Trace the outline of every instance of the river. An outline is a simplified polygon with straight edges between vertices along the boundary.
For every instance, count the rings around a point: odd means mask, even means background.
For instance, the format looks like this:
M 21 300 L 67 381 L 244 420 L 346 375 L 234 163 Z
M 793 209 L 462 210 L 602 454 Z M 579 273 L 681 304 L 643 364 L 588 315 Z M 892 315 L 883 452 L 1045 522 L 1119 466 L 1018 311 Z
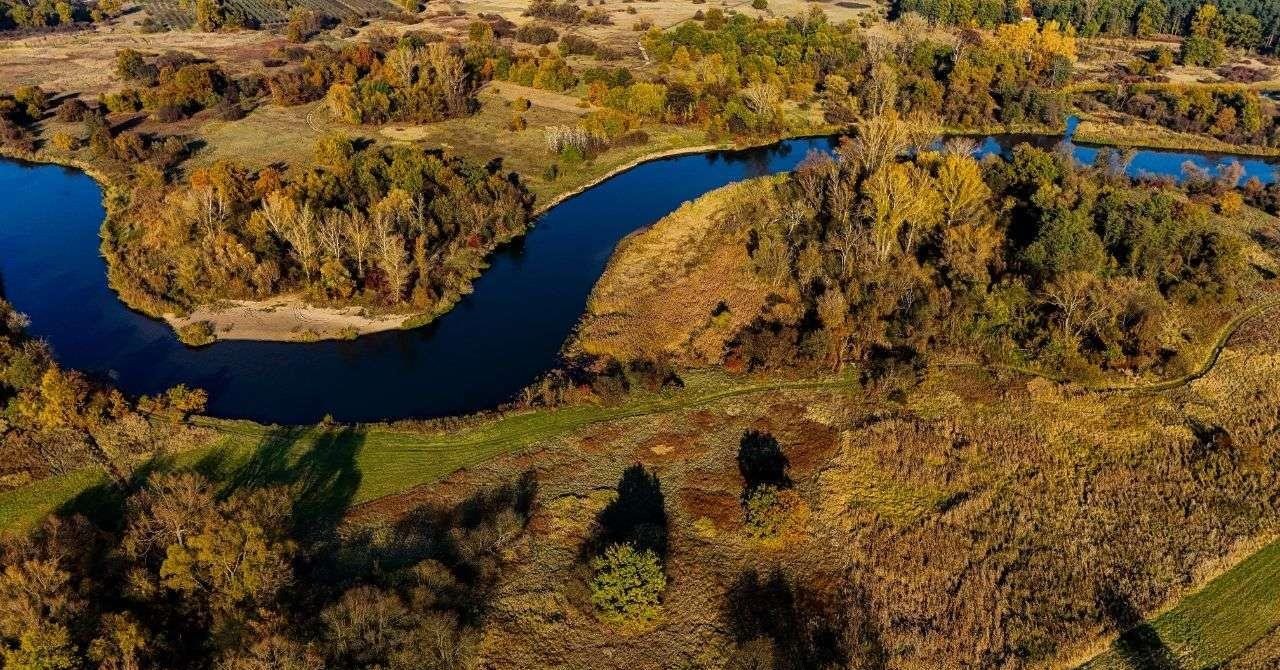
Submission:
M 103 215 L 100 188 L 80 171 L 0 160 L 0 280 L 7 299 L 31 318 L 31 332 L 49 341 L 62 365 L 111 378 L 126 394 L 154 393 L 183 382 L 210 391 L 209 414 L 277 423 L 310 423 L 329 413 L 340 421 L 364 421 L 459 414 L 490 408 L 508 400 L 556 362 L 557 353 L 585 307 L 587 297 L 616 244 L 629 233 L 661 218 L 684 202 L 731 182 L 792 169 L 810 150 L 831 151 L 834 137 L 788 140 L 769 147 L 735 152 L 719 151 L 655 160 L 613 177 L 547 211 L 526 237 L 498 251 L 468 297 L 432 325 L 415 330 L 378 333 L 352 340 L 309 343 L 223 341 L 198 349 L 181 345 L 167 325 L 127 309 L 107 286 L 98 235 Z M 1136 153 L 1129 172 L 1181 175 L 1184 161 L 1209 170 L 1223 162 L 1223 156 L 1144 149 Z M 1242 157 L 1246 175 L 1272 181 L 1280 164 Z M 1018 138 L 982 138 L 981 153 L 1006 151 Z M 1079 160 L 1092 163 L 1098 148 L 1071 145 Z M 1031 138 L 1042 144 L 1054 144 L 1057 138 Z

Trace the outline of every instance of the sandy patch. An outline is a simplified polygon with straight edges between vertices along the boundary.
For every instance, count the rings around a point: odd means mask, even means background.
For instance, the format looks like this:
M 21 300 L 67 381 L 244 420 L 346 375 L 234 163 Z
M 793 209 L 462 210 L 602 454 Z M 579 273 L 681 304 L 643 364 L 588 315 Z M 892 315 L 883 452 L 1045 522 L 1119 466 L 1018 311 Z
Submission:
M 295 295 L 261 301 L 229 301 L 216 305 L 199 307 L 186 317 L 166 316 L 166 321 L 175 329 L 203 321 L 211 322 L 216 338 L 224 340 L 312 341 L 326 339 L 348 339 L 361 335 L 400 328 L 409 315 L 403 314 L 368 315 L 362 307 L 333 308 L 308 305 Z

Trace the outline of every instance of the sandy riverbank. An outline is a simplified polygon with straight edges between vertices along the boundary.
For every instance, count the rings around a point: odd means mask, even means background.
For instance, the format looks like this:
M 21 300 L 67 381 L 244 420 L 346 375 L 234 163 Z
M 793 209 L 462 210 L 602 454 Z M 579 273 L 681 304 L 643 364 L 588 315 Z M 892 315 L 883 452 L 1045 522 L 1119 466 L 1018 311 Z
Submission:
M 203 322 L 210 324 L 217 340 L 313 341 L 327 339 L 348 339 L 367 334 L 401 328 L 410 315 L 402 314 L 369 315 L 362 307 L 327 307 L 310 305 L 297 296 L 284 296 L 262 301 L 226 301 L 215 305 L 201 306 L 187 316 L 166 315 L 165 321 L 176 330 Z

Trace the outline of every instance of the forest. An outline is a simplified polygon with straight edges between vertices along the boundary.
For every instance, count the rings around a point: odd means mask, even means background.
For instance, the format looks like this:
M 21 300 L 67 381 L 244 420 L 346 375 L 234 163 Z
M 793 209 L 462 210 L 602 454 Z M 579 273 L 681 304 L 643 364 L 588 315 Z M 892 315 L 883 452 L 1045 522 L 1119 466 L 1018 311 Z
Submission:
M 101 467 L 118 482 L 136 465 L 160 452 L 187 449 L 202 438 L 200 431 L 184 424 L 189 414 L 202 412 L 208 396 L 202 391 L 179 386 L 153 397 L 145 396 L 132 401 L 103 381 L 57 365 L 48 344 L 27 334 L 28 318 L 0 299 L 0 438 L 5 459 L 0 468 L 0 491 L 9 490 L 46 477 L 71 472 L 90 463 Z
M 1226 0 L 1208 4 L 1200 0 L 1104 0 L 1097 2 L 1078 0 L 1032 0 L 1029 4 L 1019 0 L 897 0 L 893 9 L 900 15 L 914 11 L 932 22 L 953 25 L 977 24 L 988 28 L 1006 22 L 1018 22 L 1029 13 L 1041 21 L 1056 21 L 1065 26 L 1073 26 L 1081 36 L 1112 35 L 1147 36 L 1165 34 L 1212 39 L 1232 47 L 1273 53 L 1280 44 L 1280 7 L 1267 0 Z
M 775 283 L 793 283 L 802 304 L 765 315 L 728 345 L 727 364 L 756 368 L 820 362 L 835 367 L 879 357 L 912 359 L 935 349 L 954 347 L 1088 378 L 1099 370 L 1182 372 L 1187 364 L 1178 357 L 1184 343 L 1168 334 L 1191 331 L 1219 306 L 1232 303 L 1252 277 L 1241 256 L 1242 239 L 1215 222 L 1211 211 L 1237 212 L 1242 203 L 1229 182 L 1205 184 L 1206 195 L 1192 199 L 1169 183 L 1133 183 L 1123 172 L 1123 158 L 1105 153 L 1097 166 L 1078 168 L 1072 159 L 1026 145 L 1017 146 L 1009 160 L 973 161 L 963 140 L 939 153 L 925 151 L 908 161 L 892 160 L 915 142 L 896 120 L 866 121 L 858 137 L 841 148 L 838 159 L 815 157 L 796 170 L 790 183 L 763 199 L 783 203 L 781 217 L 753 216 L 751 203 L 733 216 L 749 228 L 750 254 L 758 270 Z
M 469 666 L 478 636 L 478 619 L 496 582 L 499 550 L 524 529 L 532 493 L 531 483 L 483 493 L 456 509 L 427 510 L 402 522 L 391 537 L 335 534 L 334 527 L 351 484 L 330 462 L 307 462 L 275 475 L 290 480 L 244 480 L 221 487 L 194 473 L 159 475 L 127 494 L 108 499 L 119 520 L 100 526 L 82 516 L 50 520 L 27 538 L 7 538 L 0 552 L 6 570 L 0 575 L 0 633 L 5 668 L 78 668 L 204 667 L 225 669 L 292 668 L 462 669 Z
M 1266 276 L 1246 262 L 1247 229 L 1222 224 L 1225 217 L 1239 216 L 1245 205 L 1237 171 L 1211 175 L 1190 170 L 1183 186 L 1170 179 L 1135 179 L 1125 175 L 1126 157 L 1103 150 L 1094 166 L 1078 166 L 1070 155 L 1021 143 L 1006 157 L 973 158 L 973 142 L 959 137 L 940 145 L 928 129 L 893 115 L 864 120 L 833 156 L 813 152 L 787 178 L 738 194 L 722 207 L 724 243 L 744 245 L 742 261 L 770 296 L 731 316 L 739 329 L 721 332 L 721 352 L 706 350 L 707 361 L 732 371 L 854 368 L 866 377 L 919 369 L 937 358 L 974 357 L 996 365 L 1048 371 L 1056 378 L 1088 382 L 1116 375 L 1175 377 L 1195 369 L 1223 322 Z M 650 339 L 638 334 L 622 350 L 590 346 L 606 358 L 578 362 L 626 387 L 644 379 L 650 365 L 661 380 L 663 358 L 674 357 L 679 372 L 682 351 L 640 346 Z M 1255 181 L 1244 190 L 1258 204 L 1275 193 Z M 730 308 L 722 303 L 710 316 L 711 322 Z M 718 273 L 736 277 L 739 269 L 722 267 Z
M 514 176 L 415 147 L 359 147 L 343 136 L 329 136 L 318 143 L 312 164 L 284 170 L 269 167 L 254 171 L 224 162 L 192 170 L 184 183 L 169 189 L 161 178 L 136 185 L 128 214 L 109 223 L 104 241 L 112 285 L 129 304 L 156 314 L 228 298 L 251 299 L 297 291 L 322 304 L 359 304 L 378 309 L 434 314 L 448 307 L 468 289 L 494 247 L 523 233 L 528 225 L 531 200 Z
M 1185 87 L 1174 85 L 1107 86 L 1077 94 L 1082 110 L 1116 110 L 1172 130 L 1206 135 L 1232 144 L 1271 147 L 1280 147 L 1280 112 L 1274 102 L 1243 86 Z
M 70 26 L 78 23 L 101 22 L 118 15 L 123 10 L 123 4 L 118 0 L 95 0 L 91 2 L 75 2 L 71 0 L 2 0 L 0 4 L 0 31 L 17 28 L 35 29 L 59 26 Z

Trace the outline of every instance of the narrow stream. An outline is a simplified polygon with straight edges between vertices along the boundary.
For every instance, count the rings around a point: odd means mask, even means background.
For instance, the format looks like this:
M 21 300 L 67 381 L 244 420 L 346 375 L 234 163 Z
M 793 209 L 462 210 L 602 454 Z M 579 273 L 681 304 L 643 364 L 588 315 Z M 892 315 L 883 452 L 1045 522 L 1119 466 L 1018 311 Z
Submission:
M 549 210 L 526 237 L 499 251 L 473 290 L 454 310 L 426 328 L 375 334 L 348 341 L 293 343 L 226 341 L 194 350 L 179 343 L 167 325 L 127 309 L 107 286 L 98 235 L 103 215 L 100 189 L 89 177 L 75 170 L 0 160 L 0 284 L 8 300 L 31 317 L 31 332 L 49 341 L 64 366 L 109 376 L 126 394 L 154 393 L 181 382 L 210 391 L 210 414 L 278 423 L 309 423 L 328 413 L 345 422 L 461 414 L 492 407 L 506 401 L 553 364 L 616 244 L 630 232 L 652 223 L 684 203 L 720 186 L 747 178 L 791 170 L 810 150 L 831 151 L 835 138 L 787 140 L 769 147 L 735 152 L 720 151 L 656 160 L 620 174 Z M 1129 170 L 1180 176 L 1185 161 L 1209 170 L 1227 159 L 1217 155 L 1149 150 L 1137 152 Z M 983 153 L 1004 151 L 1020 140 L 1052 145 L 1058 138 L 981 137 Z M 1248 176 L 1271 181 L 1279 164 L 1255 159 L 1240 159 Z M 1074 145 L 1076 157 L 1091 163 L 1099 149 Z

